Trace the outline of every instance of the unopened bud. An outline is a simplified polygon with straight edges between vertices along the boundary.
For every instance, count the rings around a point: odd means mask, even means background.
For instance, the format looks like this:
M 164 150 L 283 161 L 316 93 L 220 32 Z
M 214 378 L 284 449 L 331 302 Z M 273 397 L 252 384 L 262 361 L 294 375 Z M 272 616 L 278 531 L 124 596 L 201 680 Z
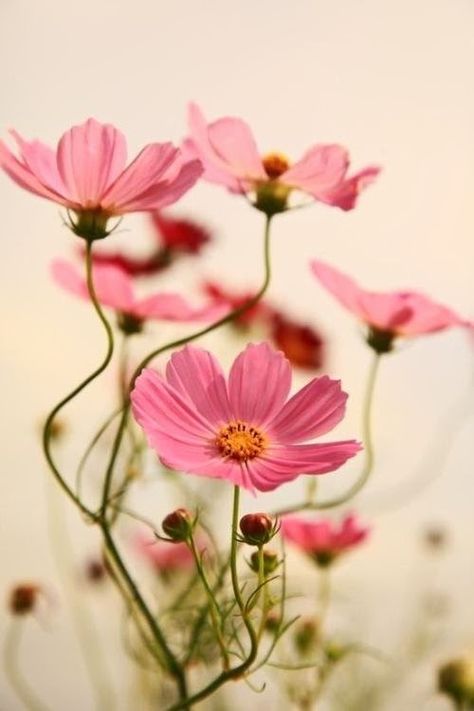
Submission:
M 276 553 L 266 550 L 262 550 L 263 560 L 263 570 L 264 578 L 271 574 L 275 571 L 279 564 L 278 558 Z M 250 567 L 254 572 L 259 573 L 259 552 L 255 551 L 251 556 L 250 561 Z
M 293 639 L 295 645 L 300 654 L 305 655 L 309 653 L 314 648 L 317 643 L 319 632 L 319 626 L 318 621 L 314 618 L 309 617 L 300 620 L 294 632 Z
M 166 516 L 162 522 L 162 528 L 166 535 L 174 542 L 183 542 L 188 540 L 192 533 L 194 523 L 190 512 L 184 508 L 179 508 Z
M 249 545 L 260 546 L 269 542 L 274 534 L 275 531 L 273 522 L 269 515 L 265 513 L 252 513 L 242 517 L 240 521 L 240 528 L 243 537 L 243 541 Z
M 14 615 L 25 615 L 33 611 L 35 606 L 40 589 L 38 585 L 32 584 L 19 584 L 10 593 L 8 605 L 11 613 Z

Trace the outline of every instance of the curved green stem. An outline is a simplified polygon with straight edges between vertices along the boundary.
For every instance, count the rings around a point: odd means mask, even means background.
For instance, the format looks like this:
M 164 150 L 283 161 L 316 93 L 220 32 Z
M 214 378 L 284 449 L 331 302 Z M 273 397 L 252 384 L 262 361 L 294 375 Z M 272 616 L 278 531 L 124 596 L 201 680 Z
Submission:
M 6 675 L 13 689 L 25 708 L 29 711 L 48 711 L 48 707 L 38 698 L 20 669 L 19 664 L 19 655 L 21 639 L 21 633 L 25 620 L 16 618 L 11 621 L 5 638 L 4 653 L 4 666 Z
M 183 706 L 180 708 L 187 708 L 187 685 L 184 670 L 169 647 L 165 638 L 157 622 L 140 593 L 136 585 L 120 555 L 108 526 L 107 522 L 102 521 L 100 524 L 103 535 L 106 548 L 126 586 L 134 603 L 144 618 L 152 634 L 162 653 L 167 665 L 168 670 L 175 679 L 177 684 L 180 697 L 183 701 Z
M 76 471 L 75 484 L 76 495 L 81 499 L 82 479 L 83 472 L 86 464 L 92 451 L 98 442 L 117 416 L 122 412 L 122 406 L 108 416 L 96 433 L 81 457 Z
M 200 554 L 196 547 L 193 535 L 191 535 L 188 542 L 188 546 L 193 556 L 198 574 L 201 580 L 207 596 L 209 604 L 209 609 L 212 623 L 214 630 L 221 654 L 223 669 L 229 669 L 229 657 L 222 634 L 222 621 L 218 605 L 208 581 L 202 563 Z
M 210 696 L 219 688 L 228 681 L 232 679 L 237 679 L 243 676 L 251 666 L 257 657 L 258 649 L 258 642 L 257 635 L 250 620 L 240 591 L 237 568 L 238 519 L 239 517 L 239 505 L 240 491 L 238 486 L 234 486 L 233 511 L 232 519 L 230 563 L 232 584 L 234 595 L 250 639 L 250 649 L 246 658 L 237 666 L 233 668 L 225 670 L 200 691 L 188 698 L 186 707 L 185 702 L 179 702 L 168 709 L 168 711 L 177 711 L 181 709 L 190 708 L 197 703 Z
M 267 217 L 265 222 L 264 241 L 264 279 L 261 287 L 251 299 L 222 318 L 192 334 L 169 343 L 153 351 L 140 363 L 132 377 L 128 391 L 132 390 L 136 379 L 142 370 L 156 357 L 167 351 L 189 343 L 236 319 L 243 313 L 254 306 L 264 295 L 270 283 L 271 277 L 270 246 L 270 235 L 271 217 Z M 130 408 L 129 398 L 124 406 L 105 476 L 100 516 L 105 517 L 112 483 L 113 472 L 126 426 Z
M 43 432 L 43 448 L 46 459 L 53 474 L 61 487 L 67 495 L 81 511 L 89 517 L 95 516 L 82 502 L 63 477 L 55 462 L 51 451 L 52 427 L 56 417 L 66 404 L 73 400 L 76 396 L 106 369 L 110 362 L 113 354 L 114 344 L 112 329 L 99 304 L 94 287 L 92 271 L 92 243 L 88 242 L 86 252 L 86 274 L 88 291 L 95 310 L 104 328 L 107 338 L 106 353 L 100 365 L 70 393 L 53 408 L 46 421 Z
M 365 461 L 361 472 L 358 478 L 347 491 L 340 495 L 326 501 L 314 502 L 307 502 L 280 510 L 272 515 L 278 516 L 282 516 L 304 510 L 323 510 L 332 508 L 343 505 L 357 495 L 367 482 L 374 468 L 374 449 L 372 437 L 372 429 L 371 425 L 373 398 L 376 380 L 381 360 L 381 355 L 375 352 L 369 371 L 366 388 L 362 417 L 362 437 L 364 445 Z

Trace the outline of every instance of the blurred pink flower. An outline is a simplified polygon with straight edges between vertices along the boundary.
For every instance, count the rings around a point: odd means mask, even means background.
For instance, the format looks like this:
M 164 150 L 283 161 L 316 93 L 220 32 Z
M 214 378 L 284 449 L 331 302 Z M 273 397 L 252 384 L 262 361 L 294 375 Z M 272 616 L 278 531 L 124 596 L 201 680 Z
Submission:
M 150 564 L 150 565 L 157 573 L 166 574 L 173 571 L 180 570 L 186 570 L 193 567 L 194 563 L 193 555 L 185 543 L 175 543 L 157 539 L 148 533 L 140 532 L 134 537 L 133 542 L 135 549 L 140 556 Z
M 127 167 L 126 143 L 124 135 L 110 124 L 102 124 L 91 118 L 81 125 L 73 127 L 62 136 L 55 151 L 38 141 L 25 141 L 17 132 L 11 131 L 19 150 L 19 158 L 0 140 L 0 166 L 18 185 L 31 192 L 60 204 L 76 212 L 99 216 L 105 220 L 111 216 L 132 212 L 160 209 L 176 201 L 191 188 L 202 173 L 202 166 L 198 160 L 185 161 L 181 151 L 170 143 L 154 143 L 146 146 Z
M 173 354 L 167 366 L 165 379 L 152 369 L 145 369 L 138 378 L 131 397 L 134 416 L 145 432 L 149 442 L 166 466 L 185 472 L 224 479 L 250 490 L 270 491 L 301 474 L 322 474 L 336 469 L 362 448 L 355 440 L 313 444 L 301 444 L 333 429 L 344 416 L 347 395 L 341 391 L 340 382 L 325 376 L 314 379 L 287 401 L 291 385 L 291 368 L 284 355 L 263 343 L 249 346 L 234 361 L 227 383 L 224 374 L 215 358 L 205 350 L 189 346 Z
M 302 158 L 291 166 L 285 156 L 275 153 L 262 157 L 259 152 L 250 128 L 242 119 L 225 117 L 208 124 L 196 104 L 191 104 L 189 112 L 189 137 L 183 145 L 189 156 L 200 158 L 204 167 L 204 179 L 224 186 L 233 193 L 257 192 L 256 206 L 264 211 L 280 201 L 280 211 L 286 208 L 286 200 L 290 191 L 296 189 L 309 194 L 316 200 L 348 210 L 354 208 L 359 193 L 376 178 L 381 169 L 372 165 L 351 177 L 347 178 L 349 159 L 346 149 L 336 144 L 318 144 L 311 147 Z
M 207 280 L 202 284 L 203 293 L 207 296 L 217 305 L 226 305 L 230 312 L 242 306 L 250 300 L 255 295 L 256 291 L 241 291 L 231 290 L 226 286 L 214 280 Z M 232 320 L 231 325 L 244 328 L 248 328 L 256 322 L 269 316 L 272 312 L 266 301 L 261 299 L 253 306 L 245 311 L 236 318 Z
M 271 320 L 271 338 L 274 343 L 285 355 L 293 366 L 309 370 L 316 370 L 322 368 L 325 357 L 325 340 L 318 331 L 308 325 L 300 323 L 288 317 L 282 311 L 274 311 Z
M 193 307 L 181 295 L 174 293 L 157 293 L 145 298 L 137 298 L 134 292 L 134 286 L 132 278 L 123 270 L 115 266 L 94 265 L 93 270 L 94 286 L 99 302 L 105 306 L 111 307 L 121 315 L 128 317 L 140 323 L 148 319 L 174 321 L 210 321 L 222 317 L 228 310 L 224 307 L 213 304 L 198 308 Z M 63 260 L 55 260 L 51 266 L 52 275 L 55 281 L 64 289 L 84 299 L 89 299 L 89 295 L 86 280 L 81 276 L 73 265 Z
M 390 336 L 415 336 L 439 331 L 456 326 L 468 327 L 472 325 L 448 308 L 433 301 L 419 293 L 411 291 L 379 292 L 365 291 L 356 282 L 336 269 L 320 261 L 314 260 L 311 264 L 312 271 L 324 287 L 344 306 L 356 316 L 371 327 Z
M 315 559 L 321 565 L 327 565 L 340 555 L 359 545 L 367 539 L 370 529 L 362 526 L 354 515 L 346 515 L 339 525 L 328 519 L 312 519 L 290 516 L 283 518 L 281 525 L 281 532 L 284 538 L 292 543 L 301 550 Z
M 148 276 L 159 272 L 170 266 L 178 257 L 184 254 L 198 255 L 206 244 L 211 241 L 211 234 L 206 228 L 192 220 L 172 217 L 160 211 L 155 211 L 150 214 L 156 240 L 156 248 L 146 257 L 136 257 L 122 252 L 94 251 L 94 260 L 97 264 L 117 266 L 132 276 Z

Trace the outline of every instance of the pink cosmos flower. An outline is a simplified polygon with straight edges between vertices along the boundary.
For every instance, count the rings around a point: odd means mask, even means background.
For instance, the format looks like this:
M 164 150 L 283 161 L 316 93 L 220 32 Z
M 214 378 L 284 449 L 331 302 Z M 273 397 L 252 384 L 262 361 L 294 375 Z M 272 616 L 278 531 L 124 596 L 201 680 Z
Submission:
M 85 228 L 93 221 L 95 228 L 105 230 L 105 222 L 109 217 L 134 212 L 160 209 L 176 201 L 191 188 L 202 173 L 202 166 L 198 160 L 185 161 L 180 150 L 169 143 L 155 143 L 147 145 L 128 166 L 125 136 L 110 124 L 102 124 L 91 118 L 81 125 L 73 127 L 62 136 L 55 151 L 38 141 L 25 141 L 17 132 L 11 131 L 19 149 L 19 158 L 0 140 L 0 166 L 15 182 L 26 190 L 64 206 L 83 218 L 82 225 L 74 225 Z
M 140 556 L 149 563 L 152 568 L 158 573 L 165 574 L 179 570 L 188 570 L 193 567 L 194 563 L 193 555 L 185 543 L 174 543 L 157 539 L 144 532 L 140 532 L 134 537 L 133 542 L 135 549 Z
M 313 380 L 287 401 L 291 385 L 291 371 L 288 359 L 265 343 L 256 345 L 250 344 L 235 360 L 227 381 L 216 359 L 208 351 L 190 346 L 172 355 L 163 378 L 153 369 L 145 369 L 138 378 L 131 397 L 134 416 L 145 432 L 149 442 L 166 466 L 189 473 L 224 479 L 250 490 L 270 491 L 302 474 L 322 474 L 336 469 L 362 448 L 355 440 L 312 444 L 306 442 L 331 430 L 343 418 L 347 396 L 341 389 L 340 382 L 325 376 Z
M 227 306 L 230 311 L 236 310 L 245 304 L 255 295 L 255 291 L 240 291 L 232 290 L 217 281 L 208 280 L 203 283 L 202 287 L 203 293 L 211 299 L 216 305 Z M 261 299 L 253 306 L 246 310 L 231 322 L 231 326 L 236 326 L 245 329 L 250 328 L 253 324 L 269 316 L 272 312 L 271 308 L 266 301 Z
M 204 179 L 224 186 L 233 193 L 257 192 L 255 206 L 270 214 L 286 209 L 287 198 L 291 190 L 295 189 L 311 195 L 314 199 L 346 210 L 354 208 L 360 192 L 376 178 L 380 171 L 379 167 L 371 166 L 348 178 L 349 157 L 345 148 L 335 144 L 318 144 L 311 147 L 298 162 L 291 165 L 285 156 L 277 153 L 261 156 L 249 126 L 242 119 L 225 117 L 208 124 L 197 106 L 191 103 L 189 113 L 189 138 L 185 141 L 184 148 L 191 156 L 199 158 L 204 166 Z
M 134 286 L 132 278 L 119 267 L 111 266 L 94 265 L 93 269 L 94 285 L 99 303 L 112 308 L 119 314 L 121 324 L 134 326 L 136 331 L 140 329 L 141 324 L 148 319 L 174 321 L 211 321 L 221 317 L 228 311 L 225 307 L 212 304 L 204 307 L 196 308 L 192 306 L 181 296 L 175 293 L 159 293 L 143 298 L 138 298 L 134 292 Z M 86 281 L 77 271 L 73 265 L 63 260 L 55 260 L 51 266 L 52 275 L 55 281 L 64 289 L 84 299 L 90 300 Z
M 288 516 L 283 519 L 281 525 L 281 532 L 284 538 L 292 543 L 305 553 L 314 558 L 319 565 L 325 566 L 332 562 L 335 558 L 359 545 L 368 538 L 370 529 L 362 526 L 354 515 L 347 515 L 339 525 L 328 519 L 312 519 L 293 516 Z
M 390 351 L 392 339 L 398 336 L 411 337 L 435 332 L 456 326 L 470 327 L 472 324 L 460 317 L 450 309 L 431 300 L 422 294 L 412 291 L 378 292 L 367 291 L 358 286 L 356 282 L 336 269 L 320 261 L 314 260 L 311 264 L 312 271 L 321 283 L 338 301 L 373 330 L 372 336 L 379 337 L 380 344 L 385 337 Z

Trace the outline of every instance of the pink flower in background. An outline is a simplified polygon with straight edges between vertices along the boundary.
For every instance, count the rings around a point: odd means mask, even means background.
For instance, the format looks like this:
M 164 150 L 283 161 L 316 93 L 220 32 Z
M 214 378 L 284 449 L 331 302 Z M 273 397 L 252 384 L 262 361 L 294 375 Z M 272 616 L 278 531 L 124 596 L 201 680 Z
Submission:
M 94 265 L 93 270 L 94 286 L 99 302 L 105 306 L 111 307 L 121 315 L 140 323 L 149 319 L 173 321 L 210 321 L 220 318 L 226 313 L 227 309 L 213 304 L 200 308 L 196 308 L 188 303 L 183 297 L 175 293 L 156 293 L 145 298 L 136 298 L 133 281 L 129 275 L 118 267 L 110 266 Z M 64 260 L 55 260 L 51 267 L 53 278 L 64 289 L 84 299 L 89 299 L 89 295 L 86 282 L 73 265 Z
M 320 261 L 313 260 L 311 264 L 312 271 L 324 287 L 347 309 L 381 335 L 385 335 L 390 340 L 397 336 L 415 336 L 439 331 L 456 326 L 471 327 L 471 323 L 463 319 L 450 309 L 431 300 L 422 294 L 411 291 L 375 292 L 364 290 L 352 279 L 336 269 Z
M 0 166 L 18 185 L 35 194 L 65 206 L 79 215 L 85 213 L 103 221 L 111 216 L 134 212 L 160 209 L 177 201 L 185 192 L 191 188 L 202 173 L 202 166 L 198 160 L 185 161 L 180 150 L 169 143 L 155 143 L 147 145 L 127 167 L 126 137 L 112 125 L 102 124 L 91 118 L 81 125 L 73 127 L 62 136 L 55 151 L 38 141 L 25 141 L 16 131 L 11 132 L 18 146 L 19 157 L 15 156 L 4 143 L 0 141 Z
M 193 555 L 185 543 L 175 543 L 157 539 L 148 533 L 140 532 L 133 539 L 134 548 L 141 557 L 148 562 L 151 567 L 158 573 L 165 574 L 179 570 L 188 570 L 193 567 L 194 563 Z
M 211 234 L 206 228 L 191 219 L 175 218 L 160 211 L 150 213 L 156 244 L 154 251 L 149 256 L 141 257 L 132 256 L 122 252 L 99 251 L 95 249 L 94 260 L 97 264 L 117 266 L 132 276 L 148 276 L 159 272 L 170 266 L 178 257 L 184 254 L 196 255 L 200 254 L 202 250 L 211 240 Z
M 370 529 L 362 526 L 354 515 L 348 515 L 338 524 L 328 519 L 313 519 L 290 516 L 283 518 L 281 525 L 281 532 L 284 538 L 292 543 L 302 551 L 315 559 L 319 565 L 325 566 L 332 562 L 335 558 L 359 545 L 367 539 Z
M 241 291 L 231 290 L 217 281 L 209 280 L 202 285 L 203 293 L 213 301 L 217 305 L 226 305 L 230 312 L 242 306 L 250 300 L 255 295 L 256 291 Z M 231 322 L 231 325 L 248 328 L 256 322 L 269 316 L 272 310 L 264 300 L 259 300 L 255 305 L 246 310 Z
M 204 166 L 204 179 L 224 186 L 233 193 L 244 193 L 255 191 L 257 195 L 255 205 L 265 212 L 276 212 L 284 210 L 289 192 L 294 189 L 302 191 L 310 195 L 316 200 L 348 210 L 354 208 L 359 193 L 377 177 L 380 168 L 371 166 L 348 178 L 349 157 L 346 149 L 336 144 L 318 144 L 311 147 L 299 161 L 291 165 L 284 155 L 276 153 L 261 156 L 250 128 L 245 122 L 237 118 L 225 117 L 208 124 L 199 108 L 192 103 L 189 112 L 189 136 L 184 145 L 188 155 L 199 158 Z
M 285 355 L 293 366 L 309 370 L 314 370 L 322 368 L 325 357 L 325 341 L 321 334 L 309 325 L 302 324 L 288 317 L 282 311 L 275 311 L 272 316 L 270 324 L 271 328 L 270 334 L 273 342 Z
M 347 395 L 341 390 L 340 383 L 325 376 L 314 379 L 288 400 L 291 383 L 291 367 L 283 354 L 263 343 L 249 346 L 235 359 L 227 381 L 216 359 L 208 351 L 190 346 L 172 355 L 163 378 L 153 369 L 145 369 L 138 378 L 131 396 L 134 416 L 144 430 L 149 442 L 166 466 L 189 473 L 223 479 L 249 490 L 270 491 L 302 474 L 323 474 L 337 469 L 360 450 L 361 446 L 354 440 L 312 444 L 305 443 L 332 430 L 343 419 Z

